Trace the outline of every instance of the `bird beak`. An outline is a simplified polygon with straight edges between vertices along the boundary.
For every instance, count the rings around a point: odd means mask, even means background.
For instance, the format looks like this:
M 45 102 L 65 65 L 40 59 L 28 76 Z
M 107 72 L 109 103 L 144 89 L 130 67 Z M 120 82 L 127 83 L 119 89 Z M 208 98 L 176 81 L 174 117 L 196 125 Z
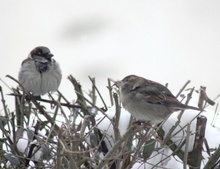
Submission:
M 47 60 L 51 60 L 51 59 L 54 55 L 50 53 L 49 53 L 45 55 L 45 57 Z
M 123 85 L 123 81 L 116 81 L 114 84 L 115 86 L 120 87 Z
M 45 56 L 48 58 L 50 58 L 54 56 L 54 55 L 50 53 Z

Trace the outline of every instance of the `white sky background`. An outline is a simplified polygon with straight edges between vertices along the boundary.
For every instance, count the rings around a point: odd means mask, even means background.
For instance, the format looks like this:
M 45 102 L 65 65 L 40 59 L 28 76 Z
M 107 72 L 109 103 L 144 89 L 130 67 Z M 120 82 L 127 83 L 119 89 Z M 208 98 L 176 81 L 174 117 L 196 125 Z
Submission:
M 22 60 L 26 58 L 29 52 L 35 47 L 41 45 L 49 47 L 54 55 L 54 58 L 60 63 L 63 74 L 63 79 L 59 90 L 73 100 L 72 93 L 73 89 L 71 83 L 65 78 L 70 74 L 80 81 L 86 91 L 90 85 L 88 77 L 89 75 L 96 78 L 97 84 L 102 93 L 107 93 L 107 78 L 120 79 L 130 74 L 135 74 L 164 84 L 168 82 L 170 90 L 179 90 L 186 81 L 190 79 L 192 81 L 191 86 L 195 86 L 198 89 L 200 85 L 207 86 L 208 95 L 213 98 L 220 93 L 220 82 L 219 78 L 220 64 L 220 1 L 216 0 L 212 1 L 197 0 L 171 1 L 150 1 L 146 0 L 132 1 L 103 1 L 99 0 L 87 1 L 59 1 L 49 0 L 45 1 L 41 0 L 36 1 L 24 0 L 23 1 L 1 0 L 0 11 L 0 16 L 1 26 L 0 30 L 1 43 L 0 48 L 1 52 L 0 57 L 0 78 L 11 86 L 15 86 L 15 83 L 5 77 L 6 73 L 16 77 Z

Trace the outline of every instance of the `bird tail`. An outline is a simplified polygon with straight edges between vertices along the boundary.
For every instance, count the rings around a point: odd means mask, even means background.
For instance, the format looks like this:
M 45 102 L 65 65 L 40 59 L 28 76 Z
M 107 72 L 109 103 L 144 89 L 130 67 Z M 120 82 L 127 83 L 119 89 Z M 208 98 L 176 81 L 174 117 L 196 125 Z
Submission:
M 201 109 L 196 107 L 185 105 L 185 109 L 190 109 L 200 111 L 204 111 Z
M 177 111 L 189 109 L 193 110 L 202 111 L 204 110 L 201 109 L 196 107 L 185 105 L 181 103 L 182 104 L 177 105 L 179 106 L 172 107 L 172 111 Z

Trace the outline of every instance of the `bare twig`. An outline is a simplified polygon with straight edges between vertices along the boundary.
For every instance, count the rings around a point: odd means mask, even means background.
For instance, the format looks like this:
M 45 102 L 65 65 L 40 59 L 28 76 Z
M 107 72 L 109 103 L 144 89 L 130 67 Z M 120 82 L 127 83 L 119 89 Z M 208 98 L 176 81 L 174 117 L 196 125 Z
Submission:
M 6 103 L 4 97 L 3 91 L 1 85 L 0 87 L 1 99 L 4 111 L 5 115 L 8 120 L 7 121 L 7 125 L 10 133 L 11 129 L 8 121 L 10 119 L 9 116 L 9 112 L 8 114 Z
M 58 89 L 57 91 L 58 95 L 68 104 L 70 104 L 70 102 L 65 98 L 67 97 L 63 96 L 63 95 Z
M 9 75 L 7 75 L 5 76 L 11 79 L 17 83 L 18 85 L 19 83 L 19 85 L 22 89 L 22 91 L 25 91 L 23 85 L 21 85 L 21 84 L 18 80 L 13 77 Z
M 118 95 L 115 93 L 113 93 L 113 99 L 114 97 L 116 111 L 114 119 L 114 124 L 113 126 L 116 142 L 119 138 L 120 140 L 121 134 L 120 136 L 119 125 L 121 110 L 121 108 L 118 101 Z
M 159 129 L 158 127 L 157 130 L 154 130 L 152 127 L 139 142 L 137 146 L 133 155 L 133 157 L 130 164 L 129 165 L 130 169 L 136 161 L 140 153 L 142 147 L 144 143 L 154 135 Z
M 30 98 L 33 103 L 37 108 L 41 114 L 43 114 L 46 118 L 52 125 L 53 127 L 54 125 L 54 129 L 58 132 L 59 131 L 59 127 L 55 122 L 53 118 L 49 115 L 48 116 L 47 111 L 46 113 L 40 104 L 39 104 L 33 96 L 30 97 Z
M 214 153 L 206 164 L 204 168 L 202 169 L 211 169 L 209 168 L 213 169 L 215 169 L 213 168 L 217 165 L 215 165 L 218 160 L 219 160 L 220 154 L 220 144 Z
M 96 93 L 96 88 L 97 90 L 96 86 L 95 82 L 96 84 L 95 79 L 96 78 L 91 78 L 89 75 L 89 78 L 92 83 L 92 89 L 90 93 L 89 94 L 92 100 L 92 103 L 95 104 L 96 104 L 96 98 L 97 100 Z M 102 100 L 103 102 L 103 99 Z
M 82 125 L 80 132 L 80 139 L 82 139 L 84 137 L 85 133 L 86 126 L 90 123 L 89 122 L 90 117 L 91 116 L 88 115 L 84 116 L 84 117 Z
M 217 118 L 218 113 L 218 109 L 219 103 L 217 103 L 215 110 L 214 115 L 212 119 L 211 125 L 214 126 L 215 122 L 215 121 Z
M 58 103 L 62 106 L 64 106 L 68 108 L 79 108 L 83 109 L 83 107 L 78 105 L 74 105 L 67 103 Z M 53 101 L 40 98 L 35 98 L 35 100 L 47 103 L 52 104 L 56 103 Z M 16 93 L 10 93 L 12 94 L 7 94 L 9 95 L 18 97 L 22 97 L 23 95 Z
M 172 126 L 170 130 L 168 132 L 165 138 L 164 139 L 164 143 L 168 142 L 166 141 L 169 140 L 169 136 L 170 137 L 172 133 L 180 123 L 181 118 L 184 112 L 184 110 L 183 110 L 179 113 L 178 118 L 178 119 L 174 126 Z M 194 88 L 192 88 L 190 92 L 187 96 L 187 99 L 185 103 L 187 105 L 191 98 L 192 94 L 194 90 Z
M 113 103 L 112 90 L 113 89 L 111 83 L 111 79 L 108 78 L 108 86 L 107 87 L 109 91 L 110 100 L 111 104 L 112 107 L 114 103 L 114 101 Z
M 185 149 L 183 161 L 183 168 L 186 169 L 187 169 L 187 165 L 188 157 L 189 144 L 190 130 L 190 124 L 187 124 L 187 129 L 186 133 L 187 131 L 186 140 Z
M 117 150 L 125 140 L 130 135 L 134 133 L 136 128 L 134 124 L 133 126 L 130 127 L 127 131 L 121 138 L 121 139 L 116 142 L 112 148 L 99 163 L 97 167 L 95 168 L 97 169 L 101 169 L 105 166 L 106 162 L 112 159 L 114 159 L 114 156 L 117 152 Z
M 176 97 L 177 98 L 182 92 L 191 81 L 189 79 L 180 90 L 177 94 Z
M 89 78 L 91 81 L 95 90 L 96 90 L 100 98 L 101 99 L 104 106 L 104 111 L 107 111 L 107 106 L 105 102 L 98 89 L 95 84 L 95 83 L 94 79 L 89 76 Z
M 8 85 L 7 84 L 7 83 L 0 78 L 0 82 L 1 80 L 2 82 L 8 89 L 12 91 L 11 87 Z
M 62 130 L 59 130 L 58 135 L 59 140 L 58 138 L 57 149 L 57 151 L 56 156 L 57 154 L 56 163 L 56 167 L 57 169 L 61 169 L 61 159 L 62 161 L 61 157 L 63 152 L 61 141 L 60 141 L 62 137 Z
M 197 131 L 195 135 L 195 139 L 193 151 L 189 153 L 188 164 L 193 167 L 189 167 L 192 169 L 196 167 L 196 168 L 200 168 L 202 158 L 203 142 L 203 141 L 205 137 L 205 132 L 206 124 L 207 120 L 206 117 L 202 116 L 200 117 L 198 117 L 196 127 L 196 131 Z
M 200 89 L 199 97 L 198 106 L 201 110 L 204 104 L 204 100 L 205 101 L 207 96 L 206 95 L 206 94 L 205 90 L 206 92 L 206 87 L 201 86 Z

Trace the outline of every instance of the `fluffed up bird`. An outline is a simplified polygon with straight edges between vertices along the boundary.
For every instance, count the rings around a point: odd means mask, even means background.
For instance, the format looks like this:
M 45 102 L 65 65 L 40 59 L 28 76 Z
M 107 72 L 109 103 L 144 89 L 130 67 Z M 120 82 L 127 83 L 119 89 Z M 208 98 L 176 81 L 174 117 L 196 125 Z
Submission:
M 124 79 L 120 81 L 116 81 L 115 84 L 119 89 L 120 96 L 123 107 L 134 117 L 138 120 L 151 122 L 149 123 L 154 124 L 159 123 L 164 120 L 172 113 L 176 111 L 188 109 L 194 109 L 192 110 L 202 111 L 198 108 L 194 107 L 185 105 L 178 101 L 172 93 L 164 86 L 156 82 L 145 79 L 145 78 L 134 75 L 128 75 Z
M 26 93 L 31 92 L 34 96 L 38 96 L 43 95 L 49 92 L 56 91 L 58 88 L 60 84 L 62 76 L 60 67 L 58 63 L 53 59 L 52 60 L 53 55 L 47 47 L 42 46 L 38 46 L 32 50 L 28 56 L 28 58 L 23 61 L 19 72 L 18 79 L 20 83 L 23 87 L 24 89 L 24 93 Z

